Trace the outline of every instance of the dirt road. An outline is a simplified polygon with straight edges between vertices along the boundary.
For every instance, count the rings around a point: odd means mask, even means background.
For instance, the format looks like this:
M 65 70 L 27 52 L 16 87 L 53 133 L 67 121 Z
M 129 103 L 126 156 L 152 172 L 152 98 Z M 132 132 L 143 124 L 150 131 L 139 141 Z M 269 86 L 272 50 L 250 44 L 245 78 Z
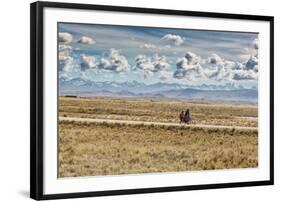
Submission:
M 201 128 L 213 128 L 230 129 L 247 130 L 258 130 L 258 128 L 256 127 L 250 127 L 238 126 L 234 126 L 214 125 L 193 124 L 186 124 L 174 123 L 156 122 L 152 122 L 136 121 L 124 120 L 120 120 L 100 119 L 84 118 L 72 117 L 59 117 L 59 121 L 73 121 L 78 122 L 97 123 L 105 123 L 103 122 L 109 123 L 113 123 L 137 125 L 155 125 L 174 126 L 180 126 L 194 128 L 198 127 Z

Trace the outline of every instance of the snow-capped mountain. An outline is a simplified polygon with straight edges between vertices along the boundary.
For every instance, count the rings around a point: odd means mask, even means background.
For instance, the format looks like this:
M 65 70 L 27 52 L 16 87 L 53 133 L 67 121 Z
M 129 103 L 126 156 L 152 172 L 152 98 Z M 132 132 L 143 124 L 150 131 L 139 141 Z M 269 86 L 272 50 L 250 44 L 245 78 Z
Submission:
M 257 102 L 257 89 L 245 89 L 241 86 L 236 85 L 231 83 L 227 83 L 223 85 L 210 85 L 204 84 L 195 86 L 193 85 L 187 85 L 172 83 L 166 83 L 160 82 L 152 84 L 146 84 L 135 81 L 127 82 L 104 81 L 104 82 L 97 81 L 97 82 L 84 79 L 80 78 L 68 79 L 64 77 L 59 77 L 59 95 L 71 95 L 93 97 L 98 96 L 131 97 L 162 97 L 177 98 L 190 99 L 223 100 L 246 101 L 250 101 Z
M 97 82 L 84 79 L 80 78 L 68 79 L 65 77 L 60 77 L 59 79 L 59 83 L 61 87 L 95 87 L 99 88 L 104 89 L 108 88 L 112 90 L 114 89 L 123 90 L 127 90 L 131 88 L 134 88 L 131 90 L 136 91 L 140 90 L 143 91 L 153 91 L 155 90 L 160 91 L 158 90 L 181 89 L 190 88 L 202 90 L 233 90 L 244 89 L 243 86 L 237 86 L 236 84 L 232 83 L 227 83 L 223 85 L 216 85 L 212 84 L 208 85 L 207 84 L 197 85 L 175 84 L 177 83 L 166 83 L 160 82 L 152 84 L 146 84 L 135 81 L 128 82 L 123 82 L 107 81 L 101 82 L 97 81 Z

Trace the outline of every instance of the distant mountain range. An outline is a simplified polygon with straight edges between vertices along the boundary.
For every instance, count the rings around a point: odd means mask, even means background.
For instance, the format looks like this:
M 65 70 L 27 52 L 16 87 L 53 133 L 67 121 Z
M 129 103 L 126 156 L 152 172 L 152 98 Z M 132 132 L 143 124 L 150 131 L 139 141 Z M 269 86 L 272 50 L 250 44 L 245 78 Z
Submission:
M 191 99 L 216 100 L 219 101 L 242 101 L 257 102 L 258 96 L 257 89 L 246 89 L 241 86 L 237 86 L 233 84 L 229 83 L 222 85 L 208 85 L 204 84 L 195 86 L 193 85 L 184 85 L 173 83 L 162 83 L 162 82 L 151 84 L 146 84 L 135 81 L 129 82 L 123 82 L 121 83 L 113 81 L 109 82 L 108 81 L 102 82 L 96 82 L 80 78 L 68 79 L 64 77 L 59 77 L 59 94 L 62 96 L 68 95 L 86 97 L 106 96 L 119 97 L 151 97 L 168 98 Z

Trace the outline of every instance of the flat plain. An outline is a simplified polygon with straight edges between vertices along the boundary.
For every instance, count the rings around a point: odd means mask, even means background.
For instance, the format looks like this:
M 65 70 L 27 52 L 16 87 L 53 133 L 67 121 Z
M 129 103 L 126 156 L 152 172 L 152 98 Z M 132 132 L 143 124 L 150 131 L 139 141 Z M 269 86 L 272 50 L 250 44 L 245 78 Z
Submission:
M 242 103 L 203 102 L 182 100 L 173 100 L 149 98 L 111 98 L 107 97 L 91 98 L 79 98 L 59 97 L 59 116 L 65 118 L 80 118 L 98 120 L 103 120 L 99 122 L 76 121 L 64 119 L 59 121 L 59 177 L 87 176 L 129 174 L 157 172 L 172 172 L 183 171 L 240 168 L 252 168 L 258 166 L 258 112 L 256 104 Z M 179 124 L 179 113 L 187 108 L 191 110 L 192 123 L 190 125 Z M 152 124 L 144 124 L 149 122 Z

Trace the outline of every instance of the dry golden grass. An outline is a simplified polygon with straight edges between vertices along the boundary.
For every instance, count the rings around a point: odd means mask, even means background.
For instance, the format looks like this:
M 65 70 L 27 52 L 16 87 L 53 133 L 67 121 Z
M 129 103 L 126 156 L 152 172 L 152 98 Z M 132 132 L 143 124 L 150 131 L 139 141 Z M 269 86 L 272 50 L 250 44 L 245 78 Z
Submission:
M 124 99 L 102 98 L 91 98 L 87 99 L 83 98 L 73 98 L 59 97 L 59 112 L 60 116 L 70 117 L 93 118 L 120 120 L 132 120 L 141 121 L 160 122 L 179 123 L 179 112 L 188 108 L 191 110 L 191 114 L 194 124 L 218 125 L 235 126 L 242 126 L 257 127 L 258 123 L 258 118 L 257 120 L 258 113 L 257 106 L 249 104 L 236 104 L 214 103 L 194 103 L 185 101 L 181 101 L 141 99 Z
M 170 172 L 196 170 L 223 169 L 234 168 L 250 168 L 258 166 L 258 136 L 257 131 L 253 131 L 229 129 L 216 129 L 188 128 L 173 126 L 156 126 L 98 123 L 60 122 L 59 127 L 59 177 L 111 175 L 137 173 L 160 172 Z

